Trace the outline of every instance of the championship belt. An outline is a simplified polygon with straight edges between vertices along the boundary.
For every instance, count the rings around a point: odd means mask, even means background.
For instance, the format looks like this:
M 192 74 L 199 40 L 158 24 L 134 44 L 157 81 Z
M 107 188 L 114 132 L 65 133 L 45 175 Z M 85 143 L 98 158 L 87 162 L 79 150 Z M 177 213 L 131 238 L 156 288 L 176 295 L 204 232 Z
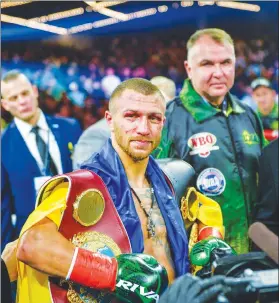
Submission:
M 59 232 L 76 246 L 106 255 L 110 257 L 113 257 L 123 253 L 131 253 L 131 248 L 128 236 L 124 226 L 119 216 L 106 186 L 101 178 L 96 174 L 88 170 L 78 170 L 73 172 L 55 177 L 50 180 L 39 193 L 38 201 L 43 200 L 55 186 L 64 182 L 69 182 L 69 187 L 67 195 L 67 206 L 63 214 L 59 230 Z M 107 303 L 113 300 L 113 295 L 107 292 L 91 289 L 60 278 L 49 278 L 49 285 L 53 303 L 64 303 L 68 302 L 83 303 Z

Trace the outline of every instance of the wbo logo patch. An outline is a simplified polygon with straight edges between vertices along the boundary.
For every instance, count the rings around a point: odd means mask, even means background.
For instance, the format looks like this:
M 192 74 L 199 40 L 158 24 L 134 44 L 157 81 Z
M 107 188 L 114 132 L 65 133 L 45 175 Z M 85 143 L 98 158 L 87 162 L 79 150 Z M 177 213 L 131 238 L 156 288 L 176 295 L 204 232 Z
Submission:
M 217 140 L 216 136 L 210 133 L 206 132 L 202 132 L 192 135 L 188 140 L 188 145 L 192 150 L 191 152 L 190 150 L 190 155 L 197 155 L 197 153 L 200 157 L 205 158 L 209 156 L 211 151 L 215 150 L 219 150 L 219 146 L 215 146 Z
M 207 196 L 216 196 L 221 194 L 225 189 L 226 185 L 226 181 L 224 176 L 221 171 L 215 168 L 207 168 L 200 173 L 197 179 L 196 185 L 198 190 L 202 193 Z

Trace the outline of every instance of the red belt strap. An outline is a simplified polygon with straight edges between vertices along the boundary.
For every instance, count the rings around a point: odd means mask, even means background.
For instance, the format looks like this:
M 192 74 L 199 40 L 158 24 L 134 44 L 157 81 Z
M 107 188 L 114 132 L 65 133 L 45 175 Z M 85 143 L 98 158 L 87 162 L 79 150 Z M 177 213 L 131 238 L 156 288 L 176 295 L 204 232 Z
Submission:
M 88 170 L 78 170 L 76 171 L 62 175 L 59 177 L 68 179 L 69 183 L 69 191 L 67 201 L 67 206 L 64 212 L 60 226 L 59 231 L 63 236 L 79 246 L 79 241 L 75 241 L 71 240 L 79 238 L 77 234 L 85 235 L 90 234 L 90 235 L 101 234 L 107 239 L 109 239 L 114 247 L 117 246 L 121 253 L 131 253 L 131 248 L 128 236 L 124 226 L 119 216 L 106 186 L 101 178 L 96 174 Z M 74 215 L 74 206 L 82 195 L 87 191 L 92 190 L 99 192 L 104 199 L 104 211 L 101 217 L 97 223 L 87 226 L 85 226 L 77 221 Z M 50 289 L 52 297 L 54 303 L 64 303 L 69 302 L 67 298 L 67 290 L 55 284 L 50 279 Z

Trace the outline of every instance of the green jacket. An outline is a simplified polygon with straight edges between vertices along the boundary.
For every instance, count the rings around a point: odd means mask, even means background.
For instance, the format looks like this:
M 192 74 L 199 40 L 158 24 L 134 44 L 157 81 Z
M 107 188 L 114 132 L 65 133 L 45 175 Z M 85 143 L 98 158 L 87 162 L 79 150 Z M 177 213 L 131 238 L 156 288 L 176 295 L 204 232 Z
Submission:
M 256 197 L 258 162 L 260 154 L 265 142 L 261 123 L 257 115 L 249 107 L 242 104 L 230 93 L 225 97 L 229 105 L 225 114 L 222 110 L 209 105 L 194 89 L 190 81 L 186 79 L 181 95 L 169 103 L 167 107 L 166 119 L 160 144 L 153 154 L 157 158 L 163 158 L 170 157 L 183 159 L 194 167 L 196 174 L 196 186 L 199 191 L 217 201 L 222 209 L 225 228 L 225 240 L 239 253 L 245 253 L 249 251 L 248 227 L 251 222 L 252 210 Z
M 279 114 L 278 109 L 278 105 L 275 103 L 271 112 L 266 116 L 262 115 L 258 109 L 258 114 L 262 122 L 263 128 L 265 129 L 278 130 L 279 127 L 278 126 L 279 119 L 278 114 Z

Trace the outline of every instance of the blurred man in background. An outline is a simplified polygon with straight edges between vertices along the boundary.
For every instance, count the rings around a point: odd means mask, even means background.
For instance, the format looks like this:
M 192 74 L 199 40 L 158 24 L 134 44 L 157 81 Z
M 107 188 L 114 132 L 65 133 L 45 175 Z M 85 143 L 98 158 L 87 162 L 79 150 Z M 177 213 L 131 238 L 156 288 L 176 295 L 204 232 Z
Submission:
M 110 67 L 109 66 L 106 70 L 106 74 L 103 78 L 101 82 L 101 87 L 105 94 L 105 96 L 108 100 L 109 99 L 112 93 L 117 86 L 121 83 L 121 79 L 116 75 L 115 76 L 115 72 L 114 68 Z
M 11 286 L 11 282 L 17 280 L 18 273 L 17 270 L 16 254 L 17 240 L 7 244 L 1 256 L 1 302 L 10 303 L 12 302 Z
M 175 98 L 176 94 L 176 86 L 174 81 L 168 78 L 161 76 L 156 76 L 151 79 L 150 82 L 158 87 L 165 98 L 165 99 L 167 103 Z
M 258 115 L 259 115 L 262 122 L 266 139 L 270 141 L 278 137 L 279 118 L 278 105 L 275 100 L 276 98 L 276 91 L 272 87 L 270 81 L 265 78 L 259 78 L 254 80 L 251 84 L 252 91 L 252 99 L 256 102 Z
M 234 84 L 235 70 L 235 55 L 233 39 L 224 31 L 219 29 L 204 29 L 194 33 L 187 42 L 187 59 L 184 63 L 189 79 L 185 80 L 183 89 L 178 97 L 168 104 L 164 128 L 160 145 L 154 153 L 157 158 L 173 157 L 182 159 L 191 164 L 196 172 L 196 187 L 200 192 L 216 201 L 220 204 L 224 218 L 225 232 L 225 241 L 239 253 L 247 253 L 249 249 L 248 227 L 251 222 L 251 211 L 256 200 L 256 177 L 258 170 L 258 160 L 265 142 L 263 137 L 262 126 L 258 117 L 250 107 L 241 104 L 236 97 L 228 93 Z
M 1 169 L 1 205 L 2 219 L 1 223 L 2 231 L 2 249 L 4 249 L 5 245 L 19 235 L 19 233 L 29 214 L 34 210 L 36 194 L 43 183 L 49 178 L 54 175 L 72 171 L 72 163 L 71 156 L 73 149 L 81 133 L 80 126 L 76 120 L 70 119 L 45 116 L 38 106 L 38 92 L 37 87 L 33 86 L 24 74 L 15 71 L 11 71 L 5 75 L 1 82 L 1 92 L 2 106 L 14 117 L 14 121 L 6 128 L 1 139 L 2 148 Z M 11 219 L 12 214 L 16 214 L 16 222 L 14 228 Z

